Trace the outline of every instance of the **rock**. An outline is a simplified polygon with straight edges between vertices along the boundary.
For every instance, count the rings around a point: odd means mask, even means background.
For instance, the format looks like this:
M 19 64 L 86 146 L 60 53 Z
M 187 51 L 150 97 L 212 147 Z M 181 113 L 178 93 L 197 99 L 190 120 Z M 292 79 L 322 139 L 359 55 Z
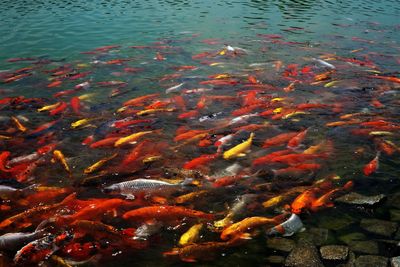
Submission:
M 386 197 L 384 194 L 381 194 L 373 196 L 367 196 L 363 195 L 353 192 L 350 193 L 336 199 L 337 200 L 334 201 L 348 204 L 363 205 L 373 205 L 378 203 Z
M 400 220 L 400 210 L 395 209 L 391 209 L 390 211 L 391 221 L 394 221 L 399 222 Z
M 360 256 L 356 259 L 355 266 L 358 267 L 387 267 L 388 258 L 381 256 L 363 255 L 364 256 Z
M 356 233 L 351 233 L 346 235 L 340 236 L 338 239 L 343 242 L 347 244 L 349 244 L 353 241 L 365 240 L 367 237 L 362 233 L 354 232 Z
M 319 267 L 323 267 L 323 265 L 319 256 L 317 248 L 315 246 L 310 244 L 306 242 L 299 242 L 299 243 L 291 252 L 286 259 L 285 264 L 285 266 L 300 266 Z
M 281 238 L 277 237 L 278 238 L 271 238 L 267 239 L 267 247 L 272 249 L 277 250 L 288 252 L 292 251 L 296 244 L 295 243 L 293 240 L 285 238 Z
M 400 256 L 396 257 L 391 258 L 390 262 L 391 266 L 392 267 L 400 267 Z
M 327 246 L 324 246 L 320 248 L 320 252 L 323 259 L 328 260 L 344 260 L 347 258 L 349 250 L 348 247 L 344 246 L 336 245 L 331 245 Z
M 353 241 L 351 242 L 350 242 L 349 246 L 352 251 L 361 253 L 370 254 L 378 254 L 379 252 L 379 250 L 378 243 L 374 241 Z
M 325 245 L 328 239 L 329 233 L 328 229 L 322 228 L 310 228 L 303 232 L 298 234 L 299 237 L 303 239 L 307 240 L 317 246 Z
M 347 262 L 344 264 L 340 264 L 335 267 L 354 267 L 355 265 L 356 257 L 354 253 L 350 251 L 349 254 L 348 258 L 349 258 Z
M 350 214 L 341 213 L 343 214 L 340 214 L 321 216 L 319 220 L 319 225 L 323 228 L 325 228 L 336 231 L 346 227 L 350 225 L 356 221 L 354 217 L 349 215 Z
M 280 256 L 275 255 L 267 257 L 267 260 L 269 263 L 282 265 L 284 263 L 285 259 L 283 256 Z
M 389 237 L 397 230 L 397 223 L 393 222 L 376 219 L 362 219 L 360 225 L 362 228 L 369 232 L 384 236 Z
M 400 229 L 397 229 L 399 230 L 395 233 L 394 238 L 396 240 L 400 240 Z
M 387 202 L 389 206 L 392 206 L 396 208 L 400 209 L 400 193 L 398 193 L 393 195 L 388 198 L 388 202 Z

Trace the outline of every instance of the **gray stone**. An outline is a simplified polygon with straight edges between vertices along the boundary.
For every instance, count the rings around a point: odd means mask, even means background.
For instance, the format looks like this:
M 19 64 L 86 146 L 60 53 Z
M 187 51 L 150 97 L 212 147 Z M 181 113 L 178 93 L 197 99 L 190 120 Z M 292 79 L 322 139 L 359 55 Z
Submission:
M 271 238 L 267 239 L 267 247 L 276 250 L 288 252 L 292 251 L 296 244 L 295 243 L 293 240 L 285 238 L 281 238 L 277 237 L 278 238 Z
M 390 262 L 391 266 L 392 267 L 400 267 L 400 256 L 396 257 L 391 258 Z
M 324 246 L 320 248 L 320 252 L 323 259 L 328 260 L 344 260 L 347 258 L 349 250 L 347 246 L 334 245 L 330 245 L 328 246 Z
M 391 221 L 394 221 L 399 222 L 400 220 L 400 210 L 395 209 L 391 209 L 390 211 Z
M 373 205 L 380 202 L 380 201 L 386 197 L 384 194 L 382 194 L 371 196 L 367 196 L 363 195 L 353 192 L 350 193 L 336 199 L 337 200 L 334 201 L 348 204 L 361 205 Z
M 299 237 L 312 243 L 317 246 L 320 246 L 326 244 L 329 234 L 329 230 L 324 228 L 310 228 L 303 232 L 298 234 Z
M 384 236 L 389 237 L 397 230 L 397 223 L 393 222 L 376 219 L 362 219 L 360 225 L 362 228 L 369 232 Z
M 358 267 L 387 267 L 388 259 L 388 258 L 381 256 L 363 255 L 364 256 L 360 256 L 356 259 L 355 266 Z
M 284 263 L 285 259 L 283 256 L 272 255 L 272 256 L 267 257 L 267 261 L 270 263 L 274 264 L 278 264 L 282 265 Z
M 299 242 L 299 243 L 291 252 L 286 259 L 285 264 L 285 266 L 300 266 L 319 267 L 323 267 L 323 265 L 319 256 L 317 248 L 315 246 L 305 242 Z
M 349 246 L 352 251 L 361 253 L 370 254 L 378 254 L 379 252 L 379 250 L 378 243 L 374 241 L 353 241 L 351 242 L 350 242 Z

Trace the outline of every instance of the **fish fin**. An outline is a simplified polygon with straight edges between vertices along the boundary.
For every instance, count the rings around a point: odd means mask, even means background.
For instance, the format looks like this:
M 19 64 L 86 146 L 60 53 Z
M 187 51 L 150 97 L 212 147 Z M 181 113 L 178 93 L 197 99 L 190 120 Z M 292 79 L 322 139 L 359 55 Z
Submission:
M 168 202 L 167 198 L 162 197 L 158 196 L 153 196 L 152 198 L 151 196 L 151 201 L 155 203 L 162 204 L 167 204 Z
M 334 203 L 330 202 L 331 203 L 327 203 L 323 206 L 328 207 L 334 207 Z
M 240 239 L 247 240 L 251 240 L 252 239 L 252 235 L 248 233 L 243 233 L 238 236 Z

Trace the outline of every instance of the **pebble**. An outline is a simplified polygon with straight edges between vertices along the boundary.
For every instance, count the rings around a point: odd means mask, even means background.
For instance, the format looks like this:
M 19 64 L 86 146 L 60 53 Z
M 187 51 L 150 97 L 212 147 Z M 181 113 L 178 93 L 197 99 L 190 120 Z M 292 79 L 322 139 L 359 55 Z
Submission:
M 347 246 L 335 245 L 327 245 L 329 246 L 324 246 L 320 248 L 320 252 L 323 259 L 328 260 L 344 260 L 347 258 L 349 250 Z
M 382 194 L 371 196 L 367 196 L 352 192 L 336 199 L 335 202 L 339 202 L 348 204 L 363 205 L 373 205 L 378 203 L 386 197 L 384 194 Z
M 388 259 L 388 258 L 381 256 L 363 255 L 357 258 L 355 263 L 355 267 L 387 267 Z
M 301 266 L 318 267 L 322 267 L 325 265 L 323 265 L 319 256 L 317 248 L 313 245 L 307 242 L 299 242 L 299 243 L 290 253 L 286 259 L 285 264 L 285 266 Z
M 267 247 L 276 250 L 288 252 L 292 251 L 295 246 L 296 246 L 295 241 L 286 238 L 282 238 L 276 237 L 278 238 L 268 238 L 267 241 Z
M 362 219 L 360 223 L 361 228 L 362 228 L 369 232 L 380 235 L 384 236 L 389 237 L 394 233 L 396 232 L 397 228 L 397 223 L 393 222 L 376 219 Z

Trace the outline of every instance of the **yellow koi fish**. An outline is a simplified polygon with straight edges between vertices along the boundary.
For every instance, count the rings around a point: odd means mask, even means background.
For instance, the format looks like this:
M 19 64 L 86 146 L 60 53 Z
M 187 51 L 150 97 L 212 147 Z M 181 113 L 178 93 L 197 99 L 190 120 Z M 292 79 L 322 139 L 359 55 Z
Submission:
M 61 151 L 59 150 L 54 150 L 53 153 L 54 158 L 60 162 L 63 167 L 70 175 L 71 177 L 71 172 L 69 167 L 66 161 L 65 157 Z
M 46 111 L 55 109 L 56 108 L 61 104 L 59 102 L 57 103 L 50 105 L 45 106 L 36 110 L 39 112 Z
M 179 244 L 180 246 L 184 246 L 195 243 L 199 238 L 200 232 L 203 227 L 203 225 L 201 222 L 200 224 L 196 224 L 194 225 L 180 237 Z
M 114 144 L 115 147 L 117 147 L 127 143 L 136 141 L 139 138 L 144 135 L 149 134 L 154 132 L 152 131 L 143 131 L 141 132 L 135 133 L 125 137 L 123 137 L 117 140 Z
M 26 132 L 27 130 L 27 129 L 16 117 L 12 116 L 11 118 L 14 123 L 18 129 L 22 132 Z
M 84 174 L 89 174 L 94 172 L 100 168 L 107 162 L 111 160 L 117 156 L 118 154 L 117 152 L 109 157 L 104 158 L 100 160 L 88 167 L 84 170 Z
M 140 111 L 136 113 L 136 114 L 140 116 L 143 115 L 152 114 L 158 112 L 170 112 L 175 110 L 172 108 L 160 108 L 158 109 L 149 109 Z
M 87 126 L 87 124 L 92 120 L 90 119 L 83 119 L 76 121 L 72 123 L 71 124 L 71 128 L 73 129 L 77 128 L 81 126 Z
M 243 142 L 244 143 L 239 144 L 225 152 L 224 151 L 223 158 L 226 159 L 231 159 L 235 157 L 237 157 L 244 156 L 244 152 L 248 151 L 251 146 L 253 138 L 254 138 L 254 133 L 251 133 L 249 139 Z

